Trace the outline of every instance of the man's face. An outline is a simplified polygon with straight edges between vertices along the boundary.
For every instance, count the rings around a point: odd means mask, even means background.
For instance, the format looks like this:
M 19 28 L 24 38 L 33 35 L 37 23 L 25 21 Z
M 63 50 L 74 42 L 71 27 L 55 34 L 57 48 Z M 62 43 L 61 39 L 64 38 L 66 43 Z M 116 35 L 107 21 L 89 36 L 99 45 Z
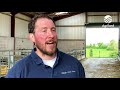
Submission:
M 45 18 L 41 18 L 37 20 L 35 24 L 35 28 L 34 32 L 35 30 L 34 37 L 34 38 L 37 49 L 41 50 L 39 51 L 42 52 L 44 54 L 51 56 L 55 53 L 57 46 L 57 36 L 56 29 L 55 25 L 52 20 Z

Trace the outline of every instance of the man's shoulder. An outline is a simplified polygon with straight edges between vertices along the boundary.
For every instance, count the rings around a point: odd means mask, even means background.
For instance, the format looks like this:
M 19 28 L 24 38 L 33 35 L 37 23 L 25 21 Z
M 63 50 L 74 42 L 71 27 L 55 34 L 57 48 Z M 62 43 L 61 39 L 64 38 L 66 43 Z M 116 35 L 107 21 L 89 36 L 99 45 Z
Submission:
M 30 63 L 31 63 L 30 55 L 27 56 L 17 61 L 13 66 L 13 67 L 10 68 L 7 75 L 6 74 L 6 78 L 10 78 L 21 77 L 19 76 L 22 71 L 22 69 L 23 71 L 25 67 Z
M 26 56 L 17 61 L 16 64 L 20 64 L 23 65 L 29 63 L 31 60 L 31 55 L 27 55 L 29 56 Z

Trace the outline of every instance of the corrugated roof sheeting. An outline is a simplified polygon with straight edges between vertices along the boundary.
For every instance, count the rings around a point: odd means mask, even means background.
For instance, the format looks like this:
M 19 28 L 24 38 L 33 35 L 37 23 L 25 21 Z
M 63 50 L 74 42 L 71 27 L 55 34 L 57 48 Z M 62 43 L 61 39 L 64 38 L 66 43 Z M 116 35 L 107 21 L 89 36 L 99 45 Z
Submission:
M 56 21 L 56 25 L 84 25 L 85 21 L 85 13 L 83 13 L 69 17 Z
M 81 14 L 76 15 L 63 19 L 56 21 L 58 35 L 59 40 L 60 39 L 85 39 L 85 25 L 84 27 L 85 19 L 85 13 L 81 13 Z
M 87 23 L 104 23 L 104 18 L 106 15 L 110 15 L 112 18 L 112 22 L 118 22 L 118 12 L 87 12 Z
M 61 39 L 85 39 L 85 27 L 57 27 L 58 38 Z
M 88 23 L 104 23 L 104 16 L 88 16 Z M 112 22 L 118 22 L 118 16 L 112 16 Z
M 117 12 L 87 12 L 87 15 L 117 15 Z

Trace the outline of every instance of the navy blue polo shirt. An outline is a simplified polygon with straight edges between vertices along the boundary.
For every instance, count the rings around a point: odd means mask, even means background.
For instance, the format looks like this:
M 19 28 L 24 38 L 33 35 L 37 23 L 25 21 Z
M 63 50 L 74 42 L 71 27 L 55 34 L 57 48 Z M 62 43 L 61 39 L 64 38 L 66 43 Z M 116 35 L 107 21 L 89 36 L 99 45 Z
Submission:
M 83 67 L 81 63 L 75 58 L 74 57 L 62 52 L 57 49 L 57 58 L 55 63 L 52 69 L 50 66 L 45 65 L 40 57 L 35 53 L 34 49 L 33 49 L 30 55 L 27 56 L 21 60 L 20 60 L 9 70 L 7 76 L 6 74 L 6 78 L 85 78 L 85 72 Z

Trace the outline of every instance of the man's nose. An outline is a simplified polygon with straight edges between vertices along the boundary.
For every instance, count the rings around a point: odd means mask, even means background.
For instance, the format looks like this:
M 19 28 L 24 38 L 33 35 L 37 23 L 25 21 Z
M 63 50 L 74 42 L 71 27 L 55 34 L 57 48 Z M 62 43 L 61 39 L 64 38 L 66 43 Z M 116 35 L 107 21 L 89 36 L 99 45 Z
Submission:
M 54 37 L 54 33 L 51 31 L 49 31 L 48 34 L 49 37 Z

